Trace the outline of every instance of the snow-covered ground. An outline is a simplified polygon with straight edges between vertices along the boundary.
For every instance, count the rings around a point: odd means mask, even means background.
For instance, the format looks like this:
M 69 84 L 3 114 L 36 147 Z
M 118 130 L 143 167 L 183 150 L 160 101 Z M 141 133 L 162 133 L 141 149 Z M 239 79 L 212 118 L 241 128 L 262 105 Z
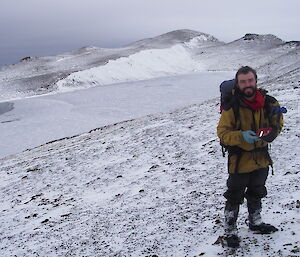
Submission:
M 248 35 L 229 44 L 225 44 L 206 34 L 190 31 L 176 31 L 151 39 L 142 40 L 121 49 L 102 49 L 90 47 L 57 56 L 36 58 L 18 64 L 0 68 L 0 119 L 1 153 L 4 158 L 0 158 L 0 256 L 120 256 L 178 256 L 300 256 L 300 208 L 299 173 L 300 79 L 299 42 L 286 43 L 272 35 Z M 268 196 L 264 201 L 263 215 L 265 221 L 279 227 L 279 231 L 270 235 L 259 235 L 249 231 L 245 223 L 247 215 L 246 208 L 242 206 L 238 224 L 242 240 L 240 248 L 234 251 L 222 246 L 224 196 L 227 175 L 226 160 L 222 156 L 215 129 L 219 118 L 219 100 L 218 85 L 222 80 L 231 78 L 234 71 L 242 65 L 249 64 L 259 70 L 259 84 L 264 86 L 289 110 L 285 117 L 285 126 L 280 136 L 272 144 L 271 155 L 274 161 L 275 176 L 270 175 L 267 182 Z M 105 85 L 117 81 L 127 83 Z
M 271 89 L 272 93 L 289 110 L 285 117 L 285 127 L 281 135 L 272 145 L 271 154 L 275 163 L 275 176 L 270 175 L 267 182 L 268 196 L 264 202 L 263 216 L 265 221 L 276 225 L 280 230 L 272 235 L 260 235 L 249 231 L 245 223 L 246 215 L 246 207 L 242 206 L 238 224 L 242 239 L 241 248 L 234 251 L 223 248 L 221 243 L 214 244 L 223 233 L 223 212 L 225 183 L 227 175 L 226 168 L 226 159 L 222 157 L 219 144 L 216 138 L 216 126 L 219 116 L 217 109 L 217 99 L 179 109 L 173 112 L 149 116 L 99 128 L 83 135 L 57 141 L 1 160 L 1 230 L 0 251 L 2 256 L 213 256 L 300 256 L 300 250 L 300 201 L 299 180 L 300 161 L 299 154 L 299 103 L 300 89 L 290 84 L 276 84 Z

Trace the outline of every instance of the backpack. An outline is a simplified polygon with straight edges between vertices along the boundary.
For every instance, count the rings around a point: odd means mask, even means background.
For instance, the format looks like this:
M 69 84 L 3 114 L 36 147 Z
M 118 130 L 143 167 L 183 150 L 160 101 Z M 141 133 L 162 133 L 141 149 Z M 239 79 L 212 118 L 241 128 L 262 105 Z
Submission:
M 232 80 L 227 80 L 223 81 L 220 85 L 220 110 L 224 109 L 224 107 L 228 105 L 231 101 L 232 96 L 233 96 L 232 92 L 234 88 L 235 83 L 235 79 L 230 79 Z
M 234 114 L 236 120 L 239 120 L 239 113 L 238 108 L 239 108 L 237 100 L 235 95 L 234 95 L 235 79 L 230 79 L 232 80 L 227 80 L 223 81 L 220 85 L 220 111 L 224 110 L 228 110 L 233 107 Z M 270 120 L 271 115 L 277 114 L 279 115 L 287 112 L 287 109 L 284 107 L 276 106 L 272 108 L 270 107 L 270 103 L 274 103 L 276 100 L 275 98 L 267 94 L 267 91 L 263 89 L 259 89 L 265 96 L 265 113 Z
M 234 116 L 235 114 L 235 118 L 239 123 L 239 106 L 235 95 L 234 95 L 235 79 L 230 79 L 232 80 L 227 80 L 223 81 L 220 85 L 220 112 L 221 114 L 222 110 L 228 110 L 231 108 L 233 108 Z M 221 143 L 222 147 L 224 147 L 226 146 L 223 146 Z

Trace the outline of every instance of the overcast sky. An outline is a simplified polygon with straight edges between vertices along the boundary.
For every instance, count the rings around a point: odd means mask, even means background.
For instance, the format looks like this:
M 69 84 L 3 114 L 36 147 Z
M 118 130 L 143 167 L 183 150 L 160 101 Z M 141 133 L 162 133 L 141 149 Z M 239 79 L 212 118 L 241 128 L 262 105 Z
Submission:
M 300 40 L 300 20 L 299 16 L 300 0 L 254 0 L 248 1 L 234 0 L 94 0 L 0 0 L 0 65 L 17 62 L 21 58 L 28 56 L 42 56 L 56 54 L 77 49 L 83 46 L 91 45 L 101 47 L 118 47 L 140 39 L 156 36 L 177 29 L 190 29 L 210 34 L 222 41 L 228 42 L 240 38 L 246 33 L 273 34 L 286 41 Z

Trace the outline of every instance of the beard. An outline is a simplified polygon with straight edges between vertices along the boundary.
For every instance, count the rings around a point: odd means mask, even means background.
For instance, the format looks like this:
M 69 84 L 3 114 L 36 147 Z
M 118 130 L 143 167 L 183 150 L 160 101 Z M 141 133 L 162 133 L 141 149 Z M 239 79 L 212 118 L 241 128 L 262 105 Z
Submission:
M 239 90 L 242 96 L 245 97 L 249 98 L 254 96 L 256 92 L 256 87 L 252 87 L 250 86 L 245 88 L 244 88 L 241 90 Z

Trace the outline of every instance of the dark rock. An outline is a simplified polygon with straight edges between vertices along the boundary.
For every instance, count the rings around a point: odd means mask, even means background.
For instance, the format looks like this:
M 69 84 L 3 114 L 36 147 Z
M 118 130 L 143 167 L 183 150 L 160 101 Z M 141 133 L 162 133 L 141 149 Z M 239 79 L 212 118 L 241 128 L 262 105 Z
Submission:
M 28 61 L 32 59 L 32 57 L 28 56 L 23 58 L 22 57 L 21 61 Z

